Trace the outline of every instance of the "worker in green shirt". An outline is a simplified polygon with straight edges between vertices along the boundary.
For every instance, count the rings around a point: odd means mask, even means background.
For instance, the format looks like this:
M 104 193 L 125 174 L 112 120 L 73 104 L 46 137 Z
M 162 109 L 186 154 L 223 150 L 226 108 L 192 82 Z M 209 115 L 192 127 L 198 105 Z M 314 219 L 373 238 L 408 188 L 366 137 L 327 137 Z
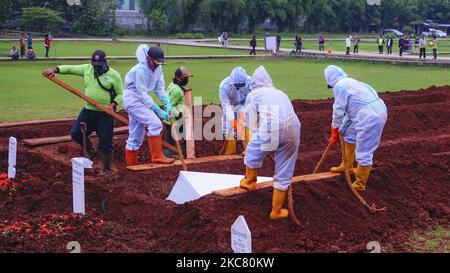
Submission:
M 167 90 L 172 108 L 171 116 L 174 121 L 175 131 L 180 133 L 181 135 L 185 135 L 184 134 L 183 122 L 175 122 L 182 118 L 182 114 L 185 106 L 185 101 L 184 97 L 185 87 L 188 84 L 189 78 L 193 76 L 186 67 L 180 67 L 175 70 L 174 77 L 172 82 L 167 88 Z M 170 121 L 164 120 L 165 128 L 166 140 L 172 145 L 176 144 L 174 139 L 172 135 L 172 127 Z M 164 148 L 164 153 L 166 157 L 174 157 L 171 150 Z M 186 156 L 186 146 L 184 141 L 181 146 L 182 146 L 182 151 L 184 156 Z
M 45 71 L 46 76 L 54 76 L 55 73 L 64 74 L 68 74 L 83 77 L 85 86 L 85 95 L 91 98 L 104 106 L 116 111 L 118 105 L 122 103 L 123 87 L 123 82 L 119 73 L 108 66 L 105 52 L 98 50 L 93 53 L 91 64 L 75 65 L 63 65 L 51 68 Z M 83 144 L 83 137 L 80 126 L 81 121 L 87 123 L 87 138 L 86 148 L 91 159 L 96 155 L 97 149 L 88 137 L 94 130 L 99 138 L 98 149 L 100 150 L 103 167 L 100 174 L 105 175 L 110 173 L 111 169 L 113 142 L 113 136 L 114 118 L 108 114 L 91 104 L 86 102 L 85 106 L 81 111 L 77 119 L 71 129 L 71 136 L 73 140 L 82 146 Z

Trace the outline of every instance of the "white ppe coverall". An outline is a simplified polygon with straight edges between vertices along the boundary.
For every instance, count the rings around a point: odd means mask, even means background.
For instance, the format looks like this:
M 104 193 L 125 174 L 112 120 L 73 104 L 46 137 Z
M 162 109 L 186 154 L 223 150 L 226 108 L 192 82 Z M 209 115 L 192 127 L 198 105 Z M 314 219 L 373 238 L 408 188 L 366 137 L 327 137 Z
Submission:
M 156 96 L 165 103 L 170 100 L 165 90 L 165 84 L 161 65 L 154 72 L 149 67 L 146 60 L 149 47 L 146 45 L 140 45 L 136 52 L 136 56 L 139 62 L 126 74 L 124 88 L 123 102 L 124 108 L 129 115 L 129 136 L 126 142 L 126 150 L 135 151 L 139 149 L 143 142 L 145 134 L 145 129 L 147 129 L 147 136 L 160 136 L 163 128 L 162 123 L 155 111 L 162 111 L 159 106 L 153 100 L 150 95 L 151 91 L 155 91 Z
M 264 159 L 268 152 L 275 151 L 275 170 L 273 187 L 278 190 L 282 191 L 286 191 L 290 185 L 295 168 L 300 144 L 301 124 L 293 108 L 291 101 L 287 95 L 274 87 L 271 78 L 263 66 L 261 66 L 253 73 L 252 80 L 251 91 L 247 97 L 246 102 L 246 112 L 248 116 L 249 127 L 252 131 L 253 135 L 247 147 L 244 161 L 246 166 L 252 169 L 257 169 L 261 167 Z
M 222 81 L 219 88 L 221 105 L 222 109 L 222 131 L 224 135 L 228 136 L 233 137 L 231 134 L 233 129 L 232 124 L 232 120 L 238 118 L 238 114 L 240 106 L 244 112 L 245 101 L 247 96 L 250 91 L 251 77 L 247 75 L 245 69 L 241 67 L 237 67 L 232 70 L 231 75 Z M 244 84 L 246 85 L 238 89 L 234 84 Z
M 356 161 L 363 166 L 373 166 L 373 154 L 379 145 L 383 129 L 387 119 L 387 109 L 385 104 L 372 87 L 366 84 L 348 77 L 346 73 L 340 68 L 336 66 L 328 66 L 325 70 L 325 78 L 329 86 L 333 87 L 334 97 L 335 101 L 333 107 L 332 128 L 339 128 L 339 132 L 344 135 L 344 138 L 347 143 L 356 144 Z

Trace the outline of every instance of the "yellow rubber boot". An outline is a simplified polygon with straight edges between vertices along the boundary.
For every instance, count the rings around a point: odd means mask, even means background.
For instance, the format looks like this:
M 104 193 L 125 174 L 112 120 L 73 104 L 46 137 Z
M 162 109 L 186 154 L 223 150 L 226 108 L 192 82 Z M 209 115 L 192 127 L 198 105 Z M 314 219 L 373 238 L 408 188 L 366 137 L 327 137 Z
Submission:
M 366 186 L 372 166 L 362 166 L 358 164 L 356 172 L 356 179 L 354 183 L 352 185 L 355 190 L 364 191 L 366 190 Z
M 345 151 L 345 156 L 349 167 L 349 171 L 351 174 L 355 173 L 354 163 L 355 161 L 355 150 L 356 146 L 357 145 L 345 142 L 344 141 Z M 341 164 L 337 167 L 332 167 L 330 171 L 334 173 L 344 173 L 344 164 L 342 161 Z
M 225 155 L 229 155 L 236 154 L 236 141 L 235 139 L 231 139 L 229 140 L 225 140 L 226 142 L 226 144 L 224 152 Z
M 247 145 L 249 144 L 251 137 L 251 132 L 249 128 L 245 128 L 245 136 L 243 142 L 244 151 L 240 154 L 243 156 L 245 156 Z
M 274 188 L 273 193 L 272 206 L 272 210 L 270 214 L 270 220 L 274 221 L 277 220 L 286 218 L 290 215 L 287 209 L 282 209 L 282 207 L 286 197 L 287 191 L 281 191 Z
M 246 189 L 250 191 L 255 191 L 256 189 L 257 173 L 257 169 L 252 169 L 248 167 L 246 167 L 246 173 L 245 178 L 240 181 L 240 187 Z

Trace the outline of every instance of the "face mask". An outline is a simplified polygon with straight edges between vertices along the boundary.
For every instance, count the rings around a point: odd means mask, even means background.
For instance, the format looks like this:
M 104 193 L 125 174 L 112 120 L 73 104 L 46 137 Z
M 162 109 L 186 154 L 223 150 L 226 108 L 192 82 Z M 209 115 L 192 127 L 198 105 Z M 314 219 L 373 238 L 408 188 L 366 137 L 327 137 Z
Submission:
M 179 77 L 177 77 L 173 79 L 175 84 L 177 84 L 181 86 L 186 86 L 188 84 L 189 80 L 189 78 Z
M 94 66 L 94 74 L 96 78 L 97 76 L 97 78 L 105 73 L 109 70 L 109 66 L 106 64 L 105 64 L 101 66 Z

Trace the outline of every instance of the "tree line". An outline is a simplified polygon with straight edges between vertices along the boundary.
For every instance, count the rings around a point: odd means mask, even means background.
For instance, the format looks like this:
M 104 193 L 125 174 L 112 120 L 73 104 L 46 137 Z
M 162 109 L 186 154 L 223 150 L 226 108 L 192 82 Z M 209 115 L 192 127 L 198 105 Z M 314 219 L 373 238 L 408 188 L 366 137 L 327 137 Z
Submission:
M 450 0 L 381 0 L 381 5 L 377 6 L 369 5 L 367 0 L 137 0 L 141 10 L 148 18 L 151 26 L 150 31 L 160 33 L 171 33 L 200 31 L 208 33 L 214 33 L 225 31 L 238 33 L 243 32 L 254 33 L 257 28 L 268 19 L 275 31 L 320 32 L 337 32 L 341 33 L 356 32 L 377 32 L 384 28 L 395 28 L 408 33 L 414 31 L 414 27 L 426 20 L 450 22 Z M 114 15 L 112 11 L 118 6 L 119 0 L 81 0 L 82 6 L 69 6 L 64 0 L 3 0 L 0 9 L 0 23 L 17 16 L 24 22 L 23 10 L 27 8 L 44 8 L 56 13 L 61 19 L 74 25 L 73 31 L 93 35 L 104 35 L 114 30 Z

